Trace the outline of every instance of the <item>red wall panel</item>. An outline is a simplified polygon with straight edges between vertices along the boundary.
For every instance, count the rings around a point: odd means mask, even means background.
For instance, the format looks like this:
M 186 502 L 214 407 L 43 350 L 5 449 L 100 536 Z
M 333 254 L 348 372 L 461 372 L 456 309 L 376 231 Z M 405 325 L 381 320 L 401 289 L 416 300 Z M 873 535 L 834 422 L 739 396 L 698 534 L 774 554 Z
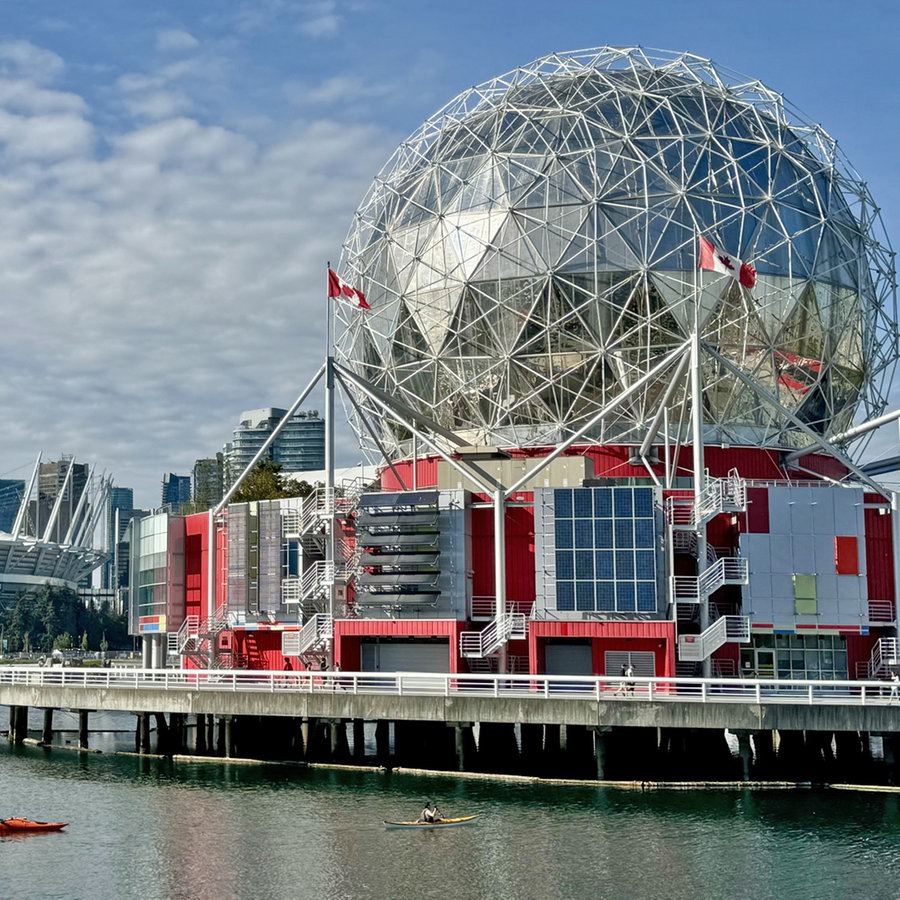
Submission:
M 881 514 L 877 508 L 864 508 L 866 566 L 868 594 L 869 600 L 896 601 L 895 595 L 892 529 L 892 514 Z M 864 503 L 884 502 L 884 498 L 873 494 L 865 494 Z
M 739 517 L 747 533 L 769 533 L 770 526 L 769 519 L 769 496 L 767 488 L 752 488 L 747 489 L 747 512 Z
M 604 656 L 606 651 L 654 652 L 655 666 L 658 677 L 673 677 L 675 673 L 675 635 L 673 622 L 656 620 L 647 622 L 547 621 L 533 621 L 529 623 L 528 643 L 530 668 L 533 673 L 540 674 L 545 669 L 544 644 L 549 639 L 591 639 L 593 643 L 592 655 L 595 675 L 612 674 L 603 672 Z
M 834 536 L 836 574 L 841 575 L 859 575 L 858 540 L 856 536 Z

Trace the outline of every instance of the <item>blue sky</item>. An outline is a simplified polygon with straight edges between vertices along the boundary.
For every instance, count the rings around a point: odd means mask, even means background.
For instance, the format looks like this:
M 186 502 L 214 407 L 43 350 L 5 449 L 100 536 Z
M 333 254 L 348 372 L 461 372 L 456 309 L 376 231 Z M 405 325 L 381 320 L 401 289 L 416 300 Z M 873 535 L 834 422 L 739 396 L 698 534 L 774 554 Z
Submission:
M 0 477 L 27 477 L 39 449 L 48 458 L 69 452 L 135 489 L 137 505 L 156 506 L 163 472 L 189 473 L 195 459 L 220 450 L 244 409 L 291 404 L 322 361 L 324 262 L 337 259 L 354 211 L 372 179 L 400 141 L 461 90 L 552 52 L 614 44 L 689 51 L 769 85 L 834 136 L 879 203 L 893 244 L 900 244 L 900 194 L 896 174 L 900 100 L 895 44 L 900 25 L 900 4 L 886 0 L 795 0 L 690 4 L 664 0 L 533 2 L 372 0 L 258 1 L 0 0 L 0 403 L 5 411 Z M 339 462 L 354 465 L 360 455 L 346 430 L 339 443 Z

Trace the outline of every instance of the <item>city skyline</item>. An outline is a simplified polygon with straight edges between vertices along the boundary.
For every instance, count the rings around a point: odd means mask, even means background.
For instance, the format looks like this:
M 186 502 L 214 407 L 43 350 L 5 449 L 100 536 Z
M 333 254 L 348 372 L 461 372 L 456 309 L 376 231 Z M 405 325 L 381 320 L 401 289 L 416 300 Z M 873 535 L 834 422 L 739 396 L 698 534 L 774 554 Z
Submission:
M 886 3 L 864 3 L 874 16 L 837 3 L 757 4 L 752 17 L 737 3 L 720 3 L 716 16 L 650 1 L 612 9 L 577 1 L 548 15 L 535 1 L 516 5 L 517 35 L 507 34 L 508 4 L 428 9 L 409 3 L 344 2 L 263 4 L 250 8 L 235 2 L 115 8 L 96 1 L 71 7 L 47 0 L 6 9 L 0 40 L 0 165 L 3 176 L 0 285 L 10 314 L 3 349 L 8 368 L 1 395 L 9 412 L 0 478 L 26 479 L 37 455 L 72 454 L 134 489 L 137 506 L 154 507 L 162 472 L 190 473 L 195 461 L 219 450 L 238 412 L 267 404 L 288 408 L 313 375 L 324 356 L 325 264 L 339 265 L 343 240 L 363 195 L 396 146 L 462 89 L 551 52 L 601 44 L 657 47 L 704 56 L 775 89 L 835 138 L 880 205 L 891 242 L 900 242 L 900 192 L 891 170 L 896 100 L 890 42 L 900 13 Z M 348 428 L 340 427 L 337 463 L 351 465 L 362 457 Z M 722 24 L 740 15 L 740 42 Z M 884 455 L 896 452 L 895 428 L 891 433 Z

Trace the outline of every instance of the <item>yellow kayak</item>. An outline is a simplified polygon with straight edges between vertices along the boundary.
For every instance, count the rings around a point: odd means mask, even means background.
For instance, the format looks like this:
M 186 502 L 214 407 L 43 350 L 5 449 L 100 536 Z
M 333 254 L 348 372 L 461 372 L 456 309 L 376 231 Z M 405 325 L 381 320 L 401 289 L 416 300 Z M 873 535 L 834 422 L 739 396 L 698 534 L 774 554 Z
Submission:
M 421 820 L 404 822 L 396 822 L 384 821 L 383 824 L 389 828 L 409 828 L 428 829 L 450 827 L 467 824 L 476 820 L 481 816 L 479 814 L 455 818 L 443 818 L 434 822 L 426 822 Z

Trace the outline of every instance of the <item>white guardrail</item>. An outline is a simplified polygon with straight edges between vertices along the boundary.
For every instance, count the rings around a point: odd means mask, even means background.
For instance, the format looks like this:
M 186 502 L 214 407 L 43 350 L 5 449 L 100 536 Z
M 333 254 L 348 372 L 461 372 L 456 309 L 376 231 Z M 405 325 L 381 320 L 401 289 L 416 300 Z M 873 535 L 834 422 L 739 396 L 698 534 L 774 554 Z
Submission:
M 620 677 L 592 676 L 398 673 L 302 672 L 255 670 L 202 670 L 114 668 L 46 668 L 36 667 L 0 667 L 0 694 L 4 686 L 54 687 L 123 690 L 271 692 L 325 693 L 343 690 L 351 694 L 375 694 L 399 696 L 458 696 L 644 702 L 678 702 L 864 706 L 896 704 L 900 712 L 900 697 L 888 681 L 826 681 L 714 678 L 653 678 L 634 676 L 625 681 Z

